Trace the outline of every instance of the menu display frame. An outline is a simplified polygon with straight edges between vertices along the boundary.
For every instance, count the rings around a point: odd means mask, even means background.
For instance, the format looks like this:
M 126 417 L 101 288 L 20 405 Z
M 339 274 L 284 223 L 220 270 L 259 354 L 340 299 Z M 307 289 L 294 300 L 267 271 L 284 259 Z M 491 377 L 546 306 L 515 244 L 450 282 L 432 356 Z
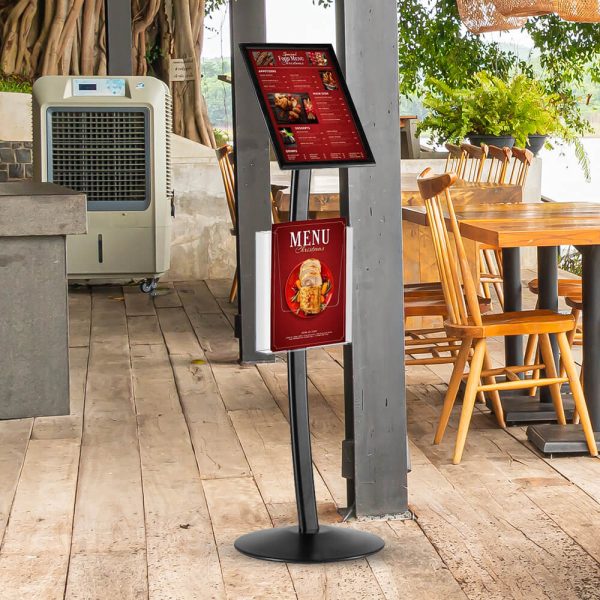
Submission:
M 375 159 L 356 109 L 332 44 L 328 43 L 315 44 L 262 43 L 240 43 L 239 46 L 255 90 L 264 117 L 270 134 L 272 143 L 280 169 L 287 170 L 329 168 L 344 168 L 354 166 L 366 166 L 375 165 Z M 272 117 L 268 101 L 264 93 L 252 59 L 252 51 L 266 52 L 279 50 L 305 52 L 327 52 L 331 60 L 330 68 L 333 68 L 341 91 L 352 118 L 354 127 L 366 156 L 364 159 L 345 159 L 302 161 L 291 161 L 286 158 L 279 139 L 278 128 Z

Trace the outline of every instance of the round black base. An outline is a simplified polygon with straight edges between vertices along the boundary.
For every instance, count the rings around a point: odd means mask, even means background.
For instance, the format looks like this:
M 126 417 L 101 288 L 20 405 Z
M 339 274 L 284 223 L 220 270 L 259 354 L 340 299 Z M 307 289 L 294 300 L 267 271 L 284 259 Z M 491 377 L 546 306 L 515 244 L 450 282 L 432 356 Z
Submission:
M 235 543 L 235 548 L 242 553 L 254 558 L 273 561 L 299 563 L 323 563 L 358 559 L 376 553 L 384 547 L 384 540 L 370 533 L 339 527 L 321 526 L 317 534 L 300 534 L 297 526 L 282 528 L 277 528 L 249 533 L 237 539 Z

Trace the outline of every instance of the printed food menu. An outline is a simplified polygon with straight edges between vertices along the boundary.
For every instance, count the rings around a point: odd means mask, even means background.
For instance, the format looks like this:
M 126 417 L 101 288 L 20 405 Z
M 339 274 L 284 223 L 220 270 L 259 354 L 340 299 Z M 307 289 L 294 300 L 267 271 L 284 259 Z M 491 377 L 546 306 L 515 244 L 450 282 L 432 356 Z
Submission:
M 318 45 L 291 46 L 268 44 L 263 45 L 241 44 L 242 50 L 257 92 L 273 141 L 281 168 L 318 167 L 374 163 L 373 157 L 347 88 L 331 45 Z
M 346 295 L 346 224 L 344 219 L 325 219 L 316 221 L 299 221 L 273 225 L 272 232 L 271 315 L 271 350 L 276 352 L 345 342 Z

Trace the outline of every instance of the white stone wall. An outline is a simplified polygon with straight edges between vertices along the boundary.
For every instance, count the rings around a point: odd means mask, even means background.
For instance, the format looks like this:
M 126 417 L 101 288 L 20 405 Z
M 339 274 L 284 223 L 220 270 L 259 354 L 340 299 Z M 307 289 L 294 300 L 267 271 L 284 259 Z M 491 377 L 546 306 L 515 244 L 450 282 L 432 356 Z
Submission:
M 221 173 L 213 150 L 174 135 L 175 139 L 173 155 L 173 181 L 175 196 L 175 218 L 173 226 L 171 250 L 171 267 L 165 277 L 166 280 L 184 280 L 232 277 L 235 269 L 235 239 L 230 233 L 232 226 L 226 201 Z

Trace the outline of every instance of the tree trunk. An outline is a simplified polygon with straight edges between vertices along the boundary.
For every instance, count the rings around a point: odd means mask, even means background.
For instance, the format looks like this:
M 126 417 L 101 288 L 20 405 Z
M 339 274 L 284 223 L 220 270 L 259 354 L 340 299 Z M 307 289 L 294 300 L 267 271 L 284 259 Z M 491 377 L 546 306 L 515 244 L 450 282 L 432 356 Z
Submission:
M 106 75 L 106 41 L 104 0 L 0 0 L 0 71 L 6 75 L 15 75 L 31 81 L 43 75 Z M 174 98 L 174 132 L 212 147 L 216 145 L 205 102 L 201 92 L 200 68 L 204 28 L 205 0 L 132 0 L 132 52 L 133 70 L 136 75 L 153 74 L 169 84 Z M 192 59 L 196 80 L 169 83 L 169 61 L 175 58 Z

